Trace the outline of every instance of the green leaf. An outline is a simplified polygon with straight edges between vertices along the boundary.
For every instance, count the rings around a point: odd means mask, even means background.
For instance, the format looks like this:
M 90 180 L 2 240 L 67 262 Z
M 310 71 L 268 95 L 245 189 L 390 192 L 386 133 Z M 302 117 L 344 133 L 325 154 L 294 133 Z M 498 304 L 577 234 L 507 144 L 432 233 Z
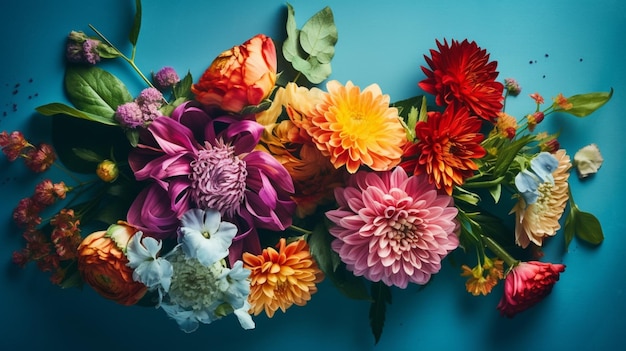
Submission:
M 282 49 L 283 55 L 288 62 L 290 62 L 295 70 L 302 73 L 311 83 L 317 84 L 329 77 L 332 71 L 330 62 L 334 54 L 334 45 L 337 39 L 336 29 L 332 17 L 332 13 L 329 9 L 325 9 L 319 12 L 307 21 L 303 30 L 298 30 L 295 20 L 295 13 L 293 8 L 288 2 L 287 6 L 288 12 L 286 26 L 287 37 L 283 44 Z M 303 46 L 307 48 L 305 52 Z
M 119 123 L 115 120 L 113 116 L 105 117 L 90 113 L 82 111 L 70 106 L 66 105 L 62 103 L 48 103 L 50 104 L 43 105 L 36 108 L 36 111 L 43 115 L 52 116 L 60 114 L 83 119 L 91 121 L 98 122 L 107 125 L 119 125 Z
M 315 227 L 308 238 L 311 253 L 325 277 L 329 279 L 340 292 L 349 298 L 363 300 L 370 300 L 369 294 L 362 278 L 356 277 L 350 272 L 346 270 L 345 266 L 341 261 L 337 253 L 331 249 L 330 245 L 332 238 L 328 232 L 327 226 L 324 221 L 320 221 Z
M 133 148 L 137 146 L 139 141 L 139 130 L 137 129 L 125 129 L 125 134 L 129 142 L 129 143 Z
M 312 231 L 308 238 L 308 242 L 310 247 L 310 251 L 313 257 L 314 257 L 320 268 L 326 275 L 331 274 L 337 269 L 341 261 L 337 253 L 331 249 L 330 244 L 332 239 L 324 222 L 322 220 Z
M 575 220 L 576 213 L 575 208 L 574 206 L 570 206 L 570 211 L 568 212 L 568 216 L 566 217 L 564 229 L 565 250 L 567 251 L 571 242 L 573 239 L 575 235 L 575 226 L 576 218 Z
M 271 100 L 267 99 L 266 99 L 262 101 L 257 105 L 253 106 L 247 106 L 243 108 L 241 112 L 239 112 L 240 115 L 255 114 L 266 110 L 271 106 L 272 102 Z
M 86 161 L 75 154 L 74 149 L 85 149 L 90 150 L 99 155 L 109 155 L 113 149 L 112 159 L 125 160 L 128 156 L 130 146 L 123 133 L 122 128 L 105 125 L 78 118 L 74 118 L 59 114 L 52 117 L 52 142 L 59 159 L 66 168 L 74 172 L 92 174 L 95 172 L 95 166 L 93 162 Z
M 141 1 L 139 0 L 135 0 L 136 6 L 136 11 L 133 24 L 131 30 L 129 34 L 129 38 L 130 42 L 135 47 L 137 43 L 140 30 L 142 17 L 142 10 Z
M 330 63 L 322 63 L 318 61 L 315 58 L 311 57 L 307 61 L 310 63 L 309 70 L 301 71 L 310 82 L 316 84 L 320 83 L 331 75 L 332 71 Z
M 80 158 L 86 161 L 90 162 L 99 163 L 101 162 L 105 159 L 99 155 L 95 152 L 91 150 L 83 148 L 73 148 L 74 153 Z
M 174 98 L 177 99 L 182 98 L 186 99 L 190 98 L 192 94 L 191 92 L 191 88 L 193 81 L 191 73 L 188 71 L 184 78 L 177 83 L 173 86 L 173 90 Z
M 79 272 L 78 269 L 74 269 L 68 268 L 68 273 L 67 271 L 65 277 L 63 280 L 59 285 L 62 289 L 77 287 L 82 287 L 83 281 Z M 77 265 L 72 265 L 75 266 Z
M 494 203 L 498 203 L 500 199 L 502 190 L 502 185 L 500 184 L 495 185 L 497 186 L 489 187 L 488 190 L 494 201 Z
M 288 11 L 286 25 L 287 38 L 283 43 L 282 49 L 283 55 L 288 62 L 293 62 L 293 58 L 301 58 L 301 55 L 299 51 L 299 47 L 298 40 L 300 32 L 297 28 L 295 20 L 295 12 L 291 4 L 287 3 L 287 7 Z
M 106 71 L 94 66 L 85 67 L 83 66 L 71 66 L 66 69 L 65 78 L 65 85 L 69 99 L 76 108 L 82 111 L 112 119 L 118 106 L 124 103 L 132 101 L 133 98 L 125 86 L 118 78 Z
M 534 140 L 535 136 L 531 134 L 532 135 L 527 135 L 516 140 L 502 148 L 498 152 L 498 156 L 496 160 L 494 171 L 494 176 L 497 177 L 503 176 L 507 171 L 520 150 L 525 146 Z
M 375 339 L 375 343 L 377 344 L 382 334 L 385 320 L 386 309 L 386 305 L 392 303 L 392 297 L 391 290 L 388 286 L 381 282 L 373 282 L 371 285 L 371 293 L 373 300 L 370 306 L 369 315 L 370 325 Z
M 587 212 L 579 211 L 576 216 L 576 233 L 577 237 L 591 244 L 595 245 L 599 245 L 603 241 L 604 237 L 600 222 L 593 214 Z
M 115 58 L 122 56 L 122 55 L 118 50 L 104 42 L 100 42 L 100 43 L 96 48 L 98 55 L 102 58 L 112 59 Z
M 585 117 L 592 113 L 598 109 L 610 100 L 613 94 L 613 88 L 611 88 L 610 92 L 597 92 L 584 94 L 574 95 L 566 99 L 574 106 L 568 110 L 557 109 L 557 111 L 567 113 L 579 117 Z
M 565 223 L 565 229 L 564 231 L 566 251 L 574 236 L 575 236 L 584 241 L 593 245 L 599 245 L 604 239 L 604 237 L 601 225 L 599 221 L 593 214 L 582 211 L 573 202 L 570 197 L 570 211 Z
M 315 57 L 320 64 L 328 64 L 332 60 L 335 51 L 334 47 L 338 39 L 338 35 L 331 9 L 328 6 L 318 12 L 305 23 L 300 32 L 300 44 L 304 51 L 308 53 L 311 57 Z

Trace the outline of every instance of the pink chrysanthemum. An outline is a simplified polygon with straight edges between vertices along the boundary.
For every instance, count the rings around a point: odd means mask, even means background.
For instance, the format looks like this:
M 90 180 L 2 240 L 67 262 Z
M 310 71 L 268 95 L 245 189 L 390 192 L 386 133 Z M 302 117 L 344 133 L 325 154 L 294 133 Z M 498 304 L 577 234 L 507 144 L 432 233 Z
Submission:
M 459 242 L 456 232 L 459 224 L 455 219 L 457 211 L 450 196 L 440 194 L 424 175 L 409 177 L 401 167 L 396 167 L 393 171 L 377 172 L 369 172 L 361 171 L 355 174 L 346 188 L 336 188 L 335 193 L 339 208 L 326 212 L 327 217 L 335 224 L 329 231 L 336 238 L 331 244 L 347 267 L 357 276 L 363 276 L 372 281 L 381 281 L 387 285 L 405 288 L 409 282 L 424 284 L 441 269 L 441 260 L 450 252 L 458 247 Z
M 156 183 L 144 190 L 129 209 L 128 220 L 130 224 L 153 236 L 162 237 L 173 236 L 179 218 L 190 208 L 217 209 L 225 220 L 236 224 L 239 230 L 230 249 L 231 261 L 240 257 L 243 251 L 260 253 L 261 249 L 255 228 L 264 228 L 272 230 L 283 230 L 290 225 L 295 206 L 290 197 L 294 190 L 291 178 L 283 166 L 267 153 L 255 150 L 264 127 L 252 120 L 236 120 L 228 115 L 212 119 L 197 103 L 189 102 L 181 105 L 173 111 L 171 118 L 163 117 L 155 119 L 141 136 L 139 146 L 129 154 L 129 162 L 137 180 L 153 179 Z

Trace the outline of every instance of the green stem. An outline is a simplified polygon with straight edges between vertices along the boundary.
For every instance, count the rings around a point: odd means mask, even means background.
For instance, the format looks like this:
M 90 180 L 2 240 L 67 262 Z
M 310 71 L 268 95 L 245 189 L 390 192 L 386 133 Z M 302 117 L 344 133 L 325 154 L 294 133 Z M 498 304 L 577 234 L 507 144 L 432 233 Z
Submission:
M 305 229 L 294 225 L 292 225 L 288 228 L 290 229 L 301 233 L 304 235 L 308 235 L 312 234 L 312 231 L 308 230 Z
M 135 51 L 135 46 L 133 46 L 132 52 L 132 56 L 133 57 L 129 58 L 125 55 L 114 45 L 100 32 L 96 29 L 93 25 L 89 24 L 89 28 L 93 30 L 103 41 L 119 53 L 120 57 L 122 57 L 125 61 L 129 63 L 136 72 L 144 81 L 149 87 L 154 87 L 152 83 L 145 76 L 137 66 L 134 61 Z
M 483 235 L 481 237 L 483 244 L 493 252 L 497 256 L 505 262 L 509 267 L 513 267 L 517 265 L 520 261 L 515 259 L 494 240 L 491 238 Z

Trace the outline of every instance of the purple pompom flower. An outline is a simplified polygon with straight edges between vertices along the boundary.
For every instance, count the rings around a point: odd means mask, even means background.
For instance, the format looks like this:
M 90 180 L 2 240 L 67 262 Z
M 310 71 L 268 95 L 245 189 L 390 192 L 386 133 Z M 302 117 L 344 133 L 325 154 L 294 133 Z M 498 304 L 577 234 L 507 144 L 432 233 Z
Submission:
M 160 70 L 153 76 L 155 84 L 162 89 L 167 89 L 171 87 L 180 81 L 180 79 L 174 68 L 166 66 Z

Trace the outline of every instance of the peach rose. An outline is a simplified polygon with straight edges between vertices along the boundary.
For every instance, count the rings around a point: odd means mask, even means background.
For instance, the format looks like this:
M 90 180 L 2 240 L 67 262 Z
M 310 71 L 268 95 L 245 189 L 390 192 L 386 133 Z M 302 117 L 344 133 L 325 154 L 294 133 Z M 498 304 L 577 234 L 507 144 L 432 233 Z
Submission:
M 147 290 L 146 286 L 133 280 L 132 276 L 133 270 L 127 266 L 128 260 L 122 250 L 115 241 L 125 247 L 134 232 L 123 224 L 110 226 L 109 231 L 97 231 L 84 238 L 78 249 L 78 268 L 83 279 L 96 291 L 105 298 L 115 301 L 123 305 L 132 305 L 136 303 L 143 297 Z
M 277 65 L 276 50 L 272 39 L 260 33 L 240 46 L 236 46 L 222 53 L 215 59 L 196 84 L 191 87 L 198 101 L 207 106 L 216 106 L 226 111 L 237 113 L 242 111 L 244 107 L 257 105 L 267 98 L 275 85 Z

